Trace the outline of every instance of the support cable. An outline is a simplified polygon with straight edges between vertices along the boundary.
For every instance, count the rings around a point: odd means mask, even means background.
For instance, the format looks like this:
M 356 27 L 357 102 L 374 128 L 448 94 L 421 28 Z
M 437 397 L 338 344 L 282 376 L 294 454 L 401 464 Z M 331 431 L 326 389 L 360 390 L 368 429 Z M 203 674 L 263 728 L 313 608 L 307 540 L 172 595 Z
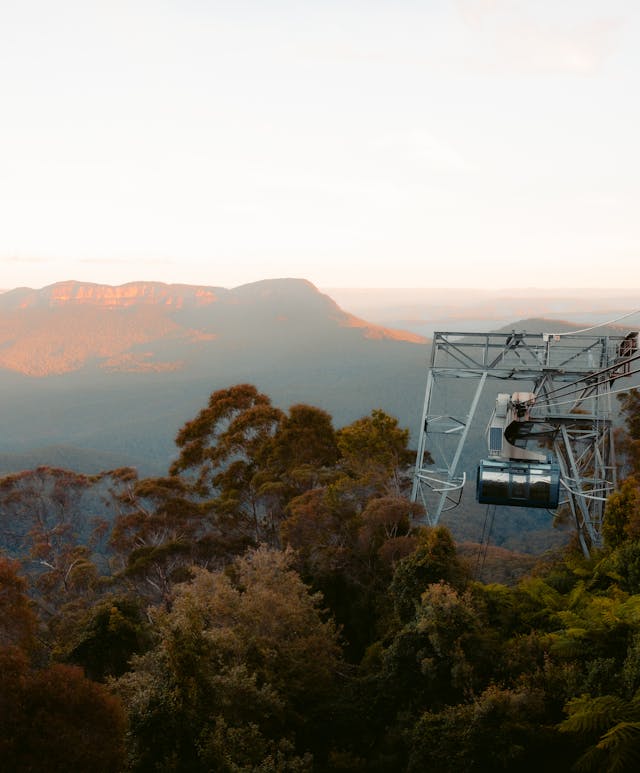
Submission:
M 482 575 L 484 571 L 488 549 L 490 542 L 492 534 L 495 517 L 496 507 L 495 505 L 491 505 L 491 513 L 489 523 L 489 527 L 484 547 L 482 558 L 482 563 L 480 569 L 480 574 Z
M 558 333 L 549 333 L 548 336 L 565 336 L 587 332 L 602 327 L 604 327 L 636 314 L 640 314 L 640 309 L 637 309 L 614 319 L 581 329 L 577 330 Z
M 561 404 L 552 399 L 551 400 L 547 397 L 539 402 L 536 401 L 533 407 L 542 407 Z M 586 387 L 577 389 L 558 395 L 558 399 L 569 397 L 570 395 L 583 393 Z M 619 378 L 626 378 L 640 373 L 640 368 L 631 370 Z M 586 400 L 596 396 L 592 393 L 580 398 L 576 398 L 576 401 Z M 597 382 L 592 386 L 599 386 L 605 384 L 608 380 Z M 636 385 L 636 387 L 632 386 L 629 388 L 635 388 L 640 386 L 640 385 Z M 610 389 L 607 393 L 612 393 Z
M 588 399 L 592 399 L 594 395 L 589 395 L 582 398 L 578 398 L 571 400 L 560 401 L 546 404 L 544 403 L 540 404 L 546 407 L 555 407 L 568 404 L 578 403 Z M 624 388 L 608 391 L 607 395 L 629 392 L 640 388 L 640 384 L 636 384 Z M 633 373 L 640 372 L 640 368 L 638 371 L 634 371 Z M 579 414 L 576 414 L 577 418 L 579 418 Z
M 487 505 L 483 526 L 479 549 L 476 558 L 476 563 L 474 571 L 474 579 L 479 579 L 484 569 L 485 561 L 493 525 L 495 513 L 495 505 Z
M 559 392 L 574 386 L 579 383 L 584 382 L 588 382 L 601 375 L 613 370 L 614 371 L 620 368 L 621 366 L 629 364 L 637 360 L 640 360 L 640 353 L 632 356 L 633 357 L 624 358 L 622 361 L 615 364 L 590 373 L 569 383 L 551 390 L 546 393 L 547 397 L 552 394 Z M 625 377 L 630 374 L 625 374 L 618 377 Z

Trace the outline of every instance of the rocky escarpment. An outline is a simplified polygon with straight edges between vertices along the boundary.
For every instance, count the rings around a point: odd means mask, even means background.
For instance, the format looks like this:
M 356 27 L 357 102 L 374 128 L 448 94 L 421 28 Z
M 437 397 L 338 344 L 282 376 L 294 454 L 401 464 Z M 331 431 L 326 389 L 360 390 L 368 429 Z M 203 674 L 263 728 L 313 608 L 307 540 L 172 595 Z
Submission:
M 221 342 L 226 352 L 246 349 L 248 342 L 278 348 L 278 344 L 298 348 L 332 340 L 336 346 L 344 328 L 354 329 L 352 335 L 367 339 L 420 343 L 425 340 L 412 333 L 392 330 L 363 321 L 340 309 L 331 298 L 321 293 L 308 281 L 299 279 L 280 279 L 251 283 L 231 290 L 219 287 L 153 282 L 134 282 L 118 286 L 65 281 L 41 289 L 19 288 L 0 295 L 0 368 L 34 377 L 66 374 L 89 366 L 109 372 L 165 373 L 184 369 L 199 359 L 215 357 L 220 353 L 211 349 L 212 342 Z

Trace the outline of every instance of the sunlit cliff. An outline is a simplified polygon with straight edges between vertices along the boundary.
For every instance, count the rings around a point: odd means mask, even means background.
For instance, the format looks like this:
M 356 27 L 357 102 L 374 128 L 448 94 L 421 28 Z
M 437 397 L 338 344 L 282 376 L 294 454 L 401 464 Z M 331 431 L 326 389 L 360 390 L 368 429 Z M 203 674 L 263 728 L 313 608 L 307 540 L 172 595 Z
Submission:
M 363 321 L 347 313 L 305 280 L 283 279 L 258 282 L 232 289 L 141 281 L 115 286 L 66 281 L 39 289 L 19 288 L 0 295 L 0 368 L 34 377 L 64 374 L 90 367 L 106 371 L 162 373 L 184 369 L 200 357 L 214 355 L 210 345 L 217 343 L 229 350 L 240 350 L 249 343 L 264 340 L 277 349 L 279 344 L 292 347 L 320 344 L 341 335 L 354 335 L 370 340 L 421 343 L 424 339 L 412 333 L 392 330 Z

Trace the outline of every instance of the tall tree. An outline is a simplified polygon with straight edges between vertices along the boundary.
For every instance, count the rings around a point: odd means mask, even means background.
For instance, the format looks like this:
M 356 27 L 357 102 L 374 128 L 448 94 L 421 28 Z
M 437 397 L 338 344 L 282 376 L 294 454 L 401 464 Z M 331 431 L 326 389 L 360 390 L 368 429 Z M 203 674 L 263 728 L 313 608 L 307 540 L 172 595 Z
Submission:
M 209 508 L 194 497 L 190 485 L 178 476 L 137 480 L 137 476 L 124 473 L 128 483 L 118 497 L 119 514 L 114 523 L 110 542 L 121 560 L 121 576 L 126 577 L 140 593 L 155 602 L 167 601 L 173 584 L 183 581 L 189 574 L 189 567 L 194 564 L 207 564 L 225 555 L 233 538 L 232 533 L 221 535 L 220 529 L 214 529 L 209 514 Z M 214 534 L 221 538 L 218 543 L 213 538 Z
M 252 385 L 241 384 L 213 392 L 206 407 L 180 430 L 175 440 L 181 453 L 170 469 L 172 475 L 187 475 L 196 493 L 209 498 L 216 514 L 232 518 L 257 542 L 262 538 L 265 527 L 265 509 L 260 497 L 260 481 L 256 480 L 264 455 L 265 445 L 273 436 L 282 417 L 282 412 L 271 404 L 271 400 Z
M 272 497 L 280 519 L 289 501 L 309 490 L 325 485 L 337 477 L 336 465 L 339 454 L 331 417 L 327 412 L 319 408 L 303 404 L 297 404 L 290 407 L 287 413 L 281 416 L 275 434 L 265 444 L 261 460 L 261 470 L 256 476 L 256 482 L 260 484 L 260 493 Z
M 398 420 L 379 409 L 374 409 L 370 415 L 357 420 L 337 432 L 337 440 L 345 473 L 370 495 L 388 495 L 399 496 L 405 493 L 409 482 L 407 469 L 415 460 L 415 453 L 408 448 L 409 430 L 398 427 Z

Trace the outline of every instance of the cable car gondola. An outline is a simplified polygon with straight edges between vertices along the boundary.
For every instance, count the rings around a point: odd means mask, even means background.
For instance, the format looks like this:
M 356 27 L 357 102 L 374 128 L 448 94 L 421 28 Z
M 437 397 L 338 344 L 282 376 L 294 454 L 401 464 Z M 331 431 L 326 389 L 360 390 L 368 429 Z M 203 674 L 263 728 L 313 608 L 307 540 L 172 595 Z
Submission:
M 560 486 L 560 467 L 553 457 L 515 445 L 508 440 L 517 441 L 519 427 L 528 426 L 530 409 L 536 400 L 532 393 L 514 393 L 513 395 L 499 394 L 496 401 L 496 406 L 488 430 L 489 458 L 480 462 L 477 473 L 476 494 L 478 503 L 531 508 L 555 509 L 558 505 Z
M 555 509 L 558 505 L 560 486 L 560 469 L 558 463 L 553 461 L 528 463 L 523 461 L 490 459 L 481 461 L 477 473 L 477 499 L 478 503 L 533 508 Z

